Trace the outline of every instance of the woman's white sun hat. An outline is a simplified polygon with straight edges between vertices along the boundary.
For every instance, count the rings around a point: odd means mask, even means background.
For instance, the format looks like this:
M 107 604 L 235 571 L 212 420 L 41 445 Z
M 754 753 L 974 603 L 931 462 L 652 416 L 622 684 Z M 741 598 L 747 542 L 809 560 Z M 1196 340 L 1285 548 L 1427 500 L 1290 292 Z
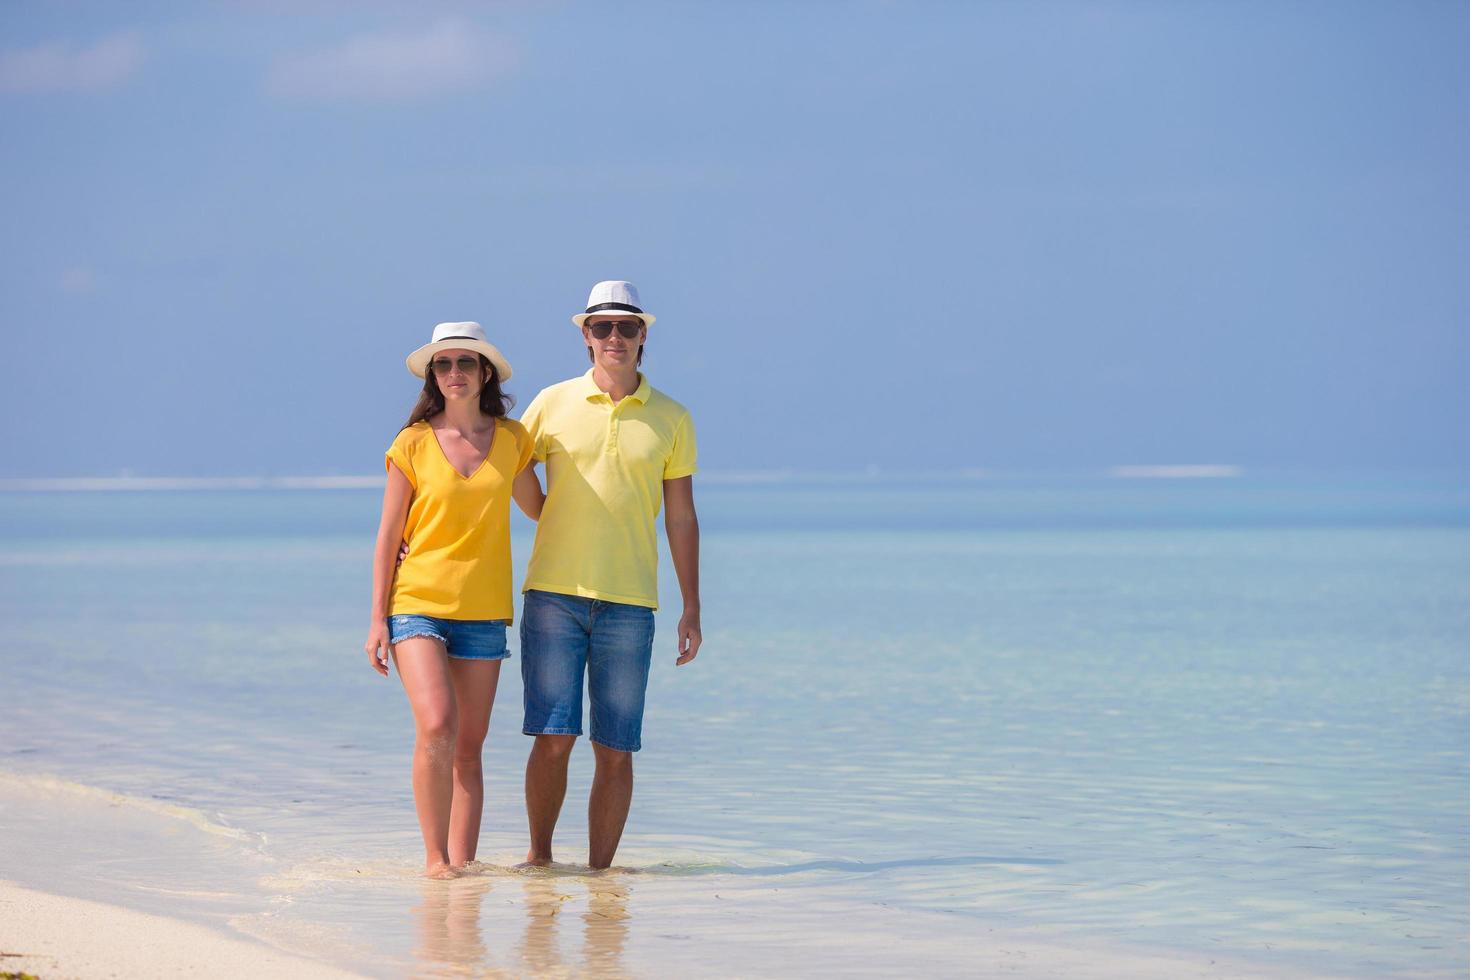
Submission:
M 644 322 L 645 327 L 651 325 L 656 318 L 642 309 L 637 289 L 632 283 L 625 281 L 601 281 L 593 287 L 589 296 L 586 310 L 582 313 L 572 316 L 571 321 L 580 328 L 590 315 L 614 315 L 618 313 L 628 313 L 636 315 Z
M 462 349 L 474 351 L 486 357 L 495 368 L 500 382 L 506 381 L 512 374 L 511 366 L 498 349 L 489 343 L 480 324 L 472 321 L 440 323 L 434 327 L 431 342 L 415 350 L 405 359 L 408 370 L 417 377 L 424 378 L 433 355 L 443 350 Z

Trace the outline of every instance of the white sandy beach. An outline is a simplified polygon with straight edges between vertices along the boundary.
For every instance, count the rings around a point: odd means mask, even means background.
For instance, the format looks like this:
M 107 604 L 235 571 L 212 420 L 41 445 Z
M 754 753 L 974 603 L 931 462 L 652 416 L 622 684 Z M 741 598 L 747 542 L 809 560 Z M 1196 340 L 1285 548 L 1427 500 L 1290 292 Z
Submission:
M 326 980 L 359 976 L 327 965 L 284 954 L 267 946 L 228 936 L 194 924 L 80 899 L 59 897 L 0 881 L 0 970 L 33 974 L 45 980 L 61 978 L 170 977 L 252 978 L 278 976 Z

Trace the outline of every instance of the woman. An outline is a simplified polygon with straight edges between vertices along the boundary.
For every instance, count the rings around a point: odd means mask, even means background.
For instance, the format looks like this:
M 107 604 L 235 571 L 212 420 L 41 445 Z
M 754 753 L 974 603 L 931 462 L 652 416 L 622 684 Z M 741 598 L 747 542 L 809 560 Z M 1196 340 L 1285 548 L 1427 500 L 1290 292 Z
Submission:
M 391 655 L 410 701 L 417 729 L 411 781 L 426 852 L 426 874 L 444 878 L 475 858 L 483 803 L 481 756 L 506 645 L 506 628 L 513 616 L 509 523 L 512 483 L 531 457 L 532 443 L 522 424 L 505 417 L 512 400 L 500 390 L 512 368 L 475 322 L 439 323 L 430 342 L 407 357 L 407 368 L 425 383 L 408 421 L 386 453 L 387 481 L 374 558 L 372 622 L 365 648 L 373 668 L 386 677 Z M 401 541 L 408 551 L 394 574 Z

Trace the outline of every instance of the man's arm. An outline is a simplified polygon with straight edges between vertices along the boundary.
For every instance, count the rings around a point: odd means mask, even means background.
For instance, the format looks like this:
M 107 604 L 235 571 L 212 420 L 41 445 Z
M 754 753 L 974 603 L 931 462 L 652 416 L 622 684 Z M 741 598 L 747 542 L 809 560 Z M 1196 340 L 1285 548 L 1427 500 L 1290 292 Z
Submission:
M 533 461 L 517 474 L 512 484 L 512 495 L 517 504 L 526 516 L 533 520 L 539 520 L 545 500 L 545 496 Z
M 699 582 L 699 530 L 692 489 L 692 476 L 663 481 L 666 532 L 683 602 L 683 613 L 678 625 L 678 666 L 694 660 L 702 642 Z

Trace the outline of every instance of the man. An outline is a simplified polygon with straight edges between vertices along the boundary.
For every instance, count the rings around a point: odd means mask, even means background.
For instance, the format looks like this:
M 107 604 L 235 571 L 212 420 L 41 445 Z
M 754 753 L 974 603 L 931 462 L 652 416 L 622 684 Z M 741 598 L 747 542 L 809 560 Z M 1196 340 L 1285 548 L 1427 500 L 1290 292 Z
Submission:
M 691 483 L 696 467 L 695 435 L 688 410 L 652 387 L 638 369 L 653 316 L 643 311 L 635 286 L 620 280 L 594 285 L 585 311 L 573 316 L 593 366 L 585 375 L 549 387 L 537 394 L 520 419 L 534 440 L 533 461 L 515 480 L 516 501 L 539 524 L 525 580 L 521 630 L 526 734 L 536 737 L 527 764 L 525 788 L 531 842 L 526 862 L 537 865 L 551 864 L 553 832 L 565 797 L 568 759 L 582 728 L 583 674 L 589 699 L 595 771 L 589 802 L 589 865 L 596 870 L 612 865 L 633 796 L 633 753 L 639 750 L 657 600 L 657 537 L 654 522 L 661 507 L 684 608 L 677 629 L 677 666 L 694 660 L 701 643 L 698 567 L 699 533 Z M 534 464 L 546 464 L 547 486 L 544 496 Z

